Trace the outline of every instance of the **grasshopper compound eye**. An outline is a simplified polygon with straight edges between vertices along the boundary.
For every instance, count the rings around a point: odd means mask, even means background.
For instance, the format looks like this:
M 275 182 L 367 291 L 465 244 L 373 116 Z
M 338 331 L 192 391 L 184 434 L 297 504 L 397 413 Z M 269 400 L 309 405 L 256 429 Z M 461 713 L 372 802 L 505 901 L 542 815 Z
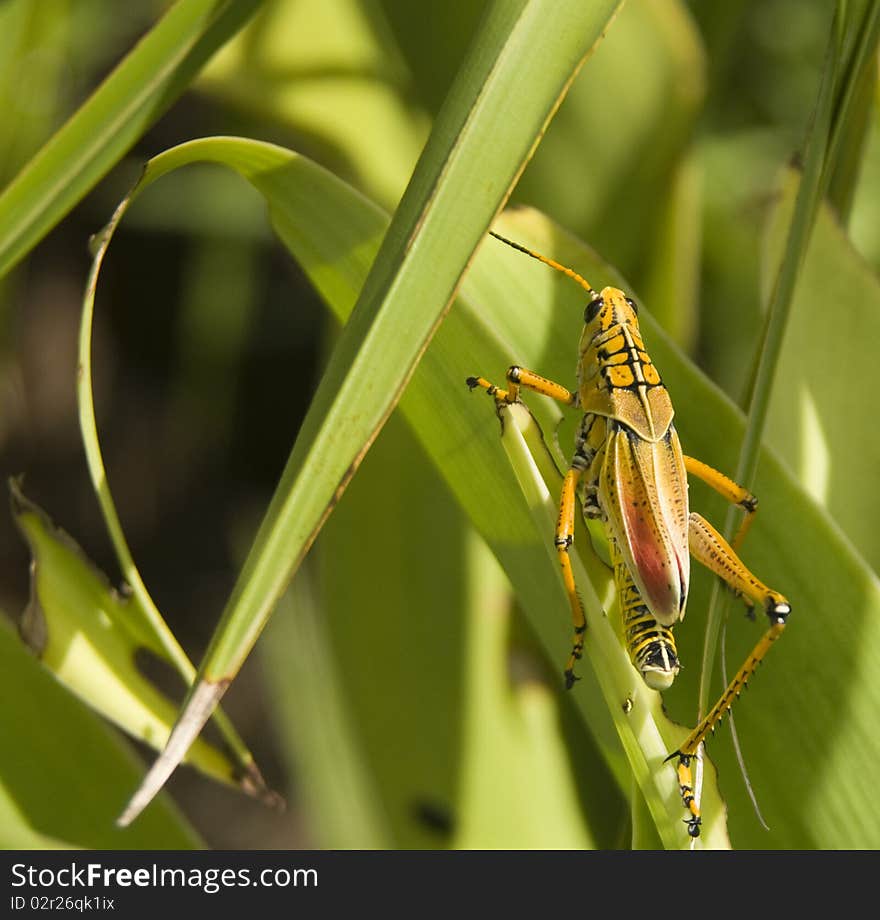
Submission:
M 595 320 L 605 303 L 599 295 L 589 301 L 585 309 L 584 316 L 584 320 L 585 324 L 589 324 Z

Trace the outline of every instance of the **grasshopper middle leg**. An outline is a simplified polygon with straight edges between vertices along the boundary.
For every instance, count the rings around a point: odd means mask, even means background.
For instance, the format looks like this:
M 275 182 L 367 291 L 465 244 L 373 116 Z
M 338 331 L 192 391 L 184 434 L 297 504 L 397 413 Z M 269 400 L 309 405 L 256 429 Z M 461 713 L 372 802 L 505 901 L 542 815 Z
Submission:
M 745 511 L 745 515 L 731 545 L 735 551 L 741 546 L 757 512 L 758 503 L 755 496 L 724 474 L 705 463 L 692 457 L 685 455 L 684 460 L 686 470 L 691 474 L 699 478 L 732 504 L 738 505 Z

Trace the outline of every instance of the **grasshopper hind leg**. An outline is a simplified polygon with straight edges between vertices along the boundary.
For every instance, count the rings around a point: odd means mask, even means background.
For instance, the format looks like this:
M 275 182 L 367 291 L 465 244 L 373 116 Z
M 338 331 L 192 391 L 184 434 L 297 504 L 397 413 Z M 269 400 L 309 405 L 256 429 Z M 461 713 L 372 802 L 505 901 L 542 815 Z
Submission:
M 683 801 L 691 816 L 687 821 L 689 835 L 693 837 L 699 836 L 700 812 L 694 798 L 691 762 L 702 742 L 713 732 L 744 689 L 773 644 L 783 632 L 791 608 L 785 597 L 762 583 L 747 569 L 727 542 L 701 515 L 692 512 L 690 516 L 689 543 L 692 556 L 720 577 L 735 594 L 740 595 L 753 615 L 756 609 L 761 608 L 768 618 L 768 627 L 754 648 L 713 707 L 691 733 L 678 750 L 669 755 L 668 760 L 678 758 L 677 773 Z
M 679 753 L 693 756 L 699 745 L 715 728 L 732 706 L 777 638 L 783 633 L 791 607 L 784 596 L 760 582 L 741 561 L 731 547 L 711 524 L 700 515 L 692 511 L 689 523 L 689 546 L 694 557 L 718 576 L 753 609 L 762 608 L 768 619 L 767 629 L 711 710 L 686 740 Z

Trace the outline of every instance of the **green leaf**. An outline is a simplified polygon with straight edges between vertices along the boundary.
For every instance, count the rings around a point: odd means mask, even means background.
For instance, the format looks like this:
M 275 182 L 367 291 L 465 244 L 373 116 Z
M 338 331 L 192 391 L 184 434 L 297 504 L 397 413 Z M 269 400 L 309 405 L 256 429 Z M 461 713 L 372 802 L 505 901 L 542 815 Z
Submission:
M 461 817 L 453 844 L 460 849 L 588 849 L 596 845 L 579 805 L 576 778 L 560 724 L 561 702 L 546 674 L 536 668 L 522 649 L 510 649 L 511 601 L 506 590 L 506 581 L 482 541 L 472 538 L 468 570 L 471 582 L 467 608 L 469 614 L 465 658 L 467 677 L 460 794 L 457 812 Z
M 163 755 L 146 780 L 147 788 L 165 780 L 248 654 L 284 588 L 399 397 L 425 347 L 448 308 L 473 247 L 507 194 L 593 40 L 597 40 L 616 4 L 551 3 L 533 0 L 494 5 L 449 97 L 361 293 L 358 304 L 335 349 L 260 531 L 202 665 L 200 678 Z M 241 171 L 260 174 L 258 188 L 278 194 L 289 184 L 288 166 L 266 147 L 237 148 L 228 140 L 224 146 Z M 210 154 L 194 145 L 185 145 L 151 161 L 137 192 L 175 164 Z M 303 213 L 292 212 L 308 235 L 321 242 L 329 202 L 307 200 Z M 95 263 L 85 310 L 88 315 L 98 270 L 112 230 L 131 200 L 129 196 L 105 234 Z M 551 31 L 538 28 L 551 10 L 564 27 Z M 506 118 L 505 104 L 517 98 L 517 119 Z M 125 818 L 133 815 L 146 794 L 138 796 Z M 93 461 L 92 472 L 97 485 L 102 475 Z M 86 428 L 92 425 L 89 408 L 84 413 Z
M 880 544 L 874 524 L 880 511 L 880 495 L 868 485 L 880 467 L 880 433 L 874 425 L 865 424 L 866 397 L 872 390 L 876 345 L 880 338 L 880 282 L 853 247 L 829 207 L 821 208 L 793 298 L 792 316 L 776 369 L 779 381 L 768 408 L 768 439 L 817 503 L 825 508 L 876 572 L 880 570 Z M 766 252 L 765 267 L 777 264 L 797 185 L 797 175 L 788 173 L 782 198 L 770 216 L 765 241 Z M 840 334 L 828 335 L 829 323 L 834 323 Z
M 322 531 L 317 548 L 318 597 L 339 673 L 337 688 L 357 729 L 358 744 L 387 821 L 391 847 L 428 848 L 448 845 L 462 811 L 457 798 L 463 754 L 463 723 L 469 700 L 465 687 L 470 605 L 468 575 L 472 570 L 466 547 L 467 522 L 409 430 L 395 412 L 384 427 L 348 490 Z
M 110 586 L 104 574 L 94 567 L 71 537 L 54 526 L 42 510 L 23 495 L 19 482 L 10 482 L 14 518 L 32 553 L 30 600 L 21 620 L 22 636 L 46 668 L 55 674 L 57 679 L 91 707 L 137 739 L 159 750 L 165 745 L 178 708 L 141 673 L 135 655 L 148 652 L 163 661 L 171 661 L 134 597 L 124 597 Z M 199 738 L 189 753 L 188 762 L 216 780 L 255 792 L 241 764 L 216 747 Z
M 5 274 L 92 188 L 189 84 L 206 60 L 255 13 L 262 0 L 179 0 L 148 35 L 144 37 L 79 110 L 36 155 L 0 195 L 0 276 Z
M 473 530 L 414 437 L 396 413 L 389 420 L 319 538 L 318 599 L 336 664 L 332 695 L 344 698 L 347 717 L 354 725 L 359 765 L 387 819 L 389 844 L 398 847 L 555 847 L 585 845 L 590 838 L 583 824 L 605 819 L 605 803 L 617 803 L 616 820 L 622 810 L 595 750 L 587 752 L 594 762 L 570 755 L 563 739 L 565 703 L 556 697 L 557 667 L 549 666 L 521 623 L 514 623 L 510 590 L 494 559 Z M 585 817 L 577 806 L 576 787 L 589 780 L 612 788 Z M 298 708 L 291 733 L 321 717 Z M 304 738 L 296 762 L 298 775 L 313 760 Z M 289 663 L 273 682 L 276 688 L 288 683 Z M 284 648 L 299 661 L 307 652 L 293 650 L 289 641 Z M 337 768 L 325 761 L 322 774 L 334 776 Z
M 3 739 L 3 756 L 0 760 L 0 845 L 5 849 L 79 847 L 102 849 L 132 849 L 193 848 L 202 844 L 168 797 L 158 798 L 135 829 L 120 830 L 113 820 L 142 769 L 141 761 L 118 734 L 61 686 L 27 649 L 7 625 L 5 615 L 0 617 L 0 687 L 5 703 L 0 710 L 0 733 Z
M 306 564 L 282 599 L 257 650 L 259 659 L 267 666 L 267 683 L 283 751 L 297 778 L 298 806 L 302 811 L 312 839 L 322 849 L 388 849 L 394 846 L 394 837 L 376 785 L 376 768 L 367 761 L 362 739 L 365 730 L 345 693 L 346 675 L 334 651 L 323 606 L 315 597 L 314 578 Z M 404 742 L 399 734 L 394 741 Z

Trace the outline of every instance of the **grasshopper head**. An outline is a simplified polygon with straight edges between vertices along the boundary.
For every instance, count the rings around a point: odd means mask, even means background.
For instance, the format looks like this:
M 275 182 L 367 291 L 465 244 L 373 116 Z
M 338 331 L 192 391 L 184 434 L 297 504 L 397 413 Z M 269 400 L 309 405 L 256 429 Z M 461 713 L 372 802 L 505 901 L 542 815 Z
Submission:
M 586 305 L 584 313 L 584 325 L 579 344 L 579 350 L 582 360 L 592 354 L 597 337 L 602 336 L 602 342 L 609 335 L 615 334 L 608 331 L 628 325 L 636 334 L 638 341 L 641 341 L 638 320 L 638 309 L 634 301 L 618 288 L 606 287 L 600 292 L 593 291 L 593 295 Z
M 622 291 L 613 287 L 606 287 L 599 293 L 594 292 L 595 296 L 587 304 L 584 317 L 585 325 L 584 335 L 591 339 L 597 334 L 618 325 L 628 324 L 638 329 L 638 310 L 635 302 Z

